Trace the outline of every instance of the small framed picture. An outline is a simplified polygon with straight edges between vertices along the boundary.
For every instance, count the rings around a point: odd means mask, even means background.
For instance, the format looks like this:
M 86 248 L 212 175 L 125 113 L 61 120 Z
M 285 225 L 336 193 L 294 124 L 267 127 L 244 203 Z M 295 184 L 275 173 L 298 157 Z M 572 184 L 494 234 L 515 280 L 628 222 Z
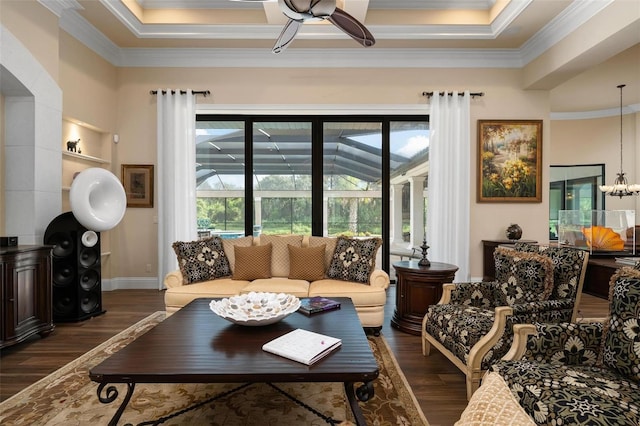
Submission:
M 127 207 L 152 208 L 154 201 L 154 165 L 144 165 L 122 164 L 122 182 L 125 190 L 127 201 Z
M 541 178 L 542 168 L 542 120 L 478 120 L 478 179 L 477 202 L 542 202 Z

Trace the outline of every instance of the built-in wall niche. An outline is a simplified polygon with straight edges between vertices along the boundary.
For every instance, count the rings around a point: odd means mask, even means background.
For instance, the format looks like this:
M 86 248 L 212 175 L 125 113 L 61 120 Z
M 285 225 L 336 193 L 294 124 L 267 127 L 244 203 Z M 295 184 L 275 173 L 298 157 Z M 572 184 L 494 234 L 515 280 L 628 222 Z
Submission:
M 605 210 L 605 195 L 599 190 L 599 186 L 603 184 L 604 174 L 604 164 L 590 164 L 586 165 L 550 165 L 549 219 L 549 240 L 558 240 L 558 215 L 560 210 Z
M 111 147 L 110 145 L 111 135 L 87 124 L 71 119 L 63 119 L 61 148 L 63 155 L 62 180 L 61 184 L 63 191 L 63 210 L 69 210 L 68 199 L 68 191 L 73 180 L 74 175 L 89 167 L 100 167 L 109 168 L 111 160 Z

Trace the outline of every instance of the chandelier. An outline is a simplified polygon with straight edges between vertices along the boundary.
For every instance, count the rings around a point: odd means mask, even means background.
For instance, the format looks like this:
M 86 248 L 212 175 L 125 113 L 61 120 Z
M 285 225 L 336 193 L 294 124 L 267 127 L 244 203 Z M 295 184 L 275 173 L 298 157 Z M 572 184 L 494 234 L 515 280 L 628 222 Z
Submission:
M 629 185 L 622 168 L 623 156 L 622 149 L 623 151 L 622 134 L 623 134 L 622 127 L 623 108 L 622 103 L 622 90 L 626 85 L 622 84 L 617 86 L 620 90 L 620 172 L 618 173 L 613 185 L 602 185 L 599 187 L 601 191 L 610 196 L 617 196 L 621 198 L 624 196 L 628 196 L 636 194 L 640 194 L 640 185 L 636 184 Z

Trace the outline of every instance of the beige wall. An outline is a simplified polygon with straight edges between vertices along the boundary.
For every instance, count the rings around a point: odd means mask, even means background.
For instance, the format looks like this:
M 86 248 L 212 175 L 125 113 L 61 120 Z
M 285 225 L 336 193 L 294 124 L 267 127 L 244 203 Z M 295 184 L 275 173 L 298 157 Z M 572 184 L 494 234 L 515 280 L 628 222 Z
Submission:
M 119 176 L 120 164 L 156 164 L 156 111 L 155 97 L 148 92 L 157 88 L 186 88 L 211 91 L 212 96 L 198 102 L 220 105 L 287 106 L 306 105 L 371 105 L 387 107 L 425 105 L 427 100 L 420 95 L 424 90 L 461 89 L 486 92 L 485 96 L 471 101 L 471 177 L 469 183 L 472 204 L 471 219 L 471 276 L 482 276 L 481 255 L 481 239 L 503 239 L 505 227 L 516 222 L 524 229 L 523 238 L 545 242 L 548 237 L 548 196 L 548 164 L 578 163 L 576 153 L 584 157 L 578 162 L 593 163 L 606 157 L 608 176 L 617 168 L 613 152 L 597 145 L 585 147 L 575 134 L 591 135 L 585 122 L 550 122 L 550 91 L 521 91 L 523 75 L 520 70 L 494 69 L 289 69 L 115 68 L 57 27 L 57 17 L 36 2 L 2 1 L 2 23 L 24 43 L 60 83 L 64 94 L 64 116 L 85 121 L 106 135 L 119 134 L 120 144 L 111 144 L 111 170 Z M 539 203 L 476 203 L 477 148 L 476 123 L 478 119 L 543 119 L 543 201 Z M 154 209 L 128 208 L 122 223 L 111 232 L 111 267 L 115 277 L 154 277 L 157 269 L 157 226 L 154 222 L 158 212 Z M 603 132 L 603 138 L 615 138 L 617 126 L 613 119 L 602 119 L 602 124 L 588 123 Z M 629 128 L 636 142 L 640 119 L 636 116 Z M 638 167 L 638 152 L 628 151 L 636 157 L 634 168 Z M 153 272 L 145 272 L 149 263 Z
M 59 83 L 63 90 L 63 109 L 65 118 L 71 118 L 87 123 L 96 128 L 108 133 L 113 132 L 116 122 L 116 106 L 117 68 L 115 67 L 64 31 L 60 31 L 60 74 Z
M 620 169 L 620 116 L 616 115 L 611 117 L 580 120 L 556 120 L 551 123 L 553 139 L 550 156 L 553 165 L 592 164 L 605 163 L 605 184 L 613 184 Z M 630 183 L 637 183 L 640 177 L 639 169 L 640 165 L 640 133 L 638 132 L 640 120 L 640 113 L 624 115 L 622 123 L 623 157 L 623 170 Z M 636 210 L 636 223 L 640 225 L 640 197 L 607 197 L 605 204 L 606 210 Z
M 14 36 L 18 38 L 47 71 L 54 80 L 58 81 L 58 62 L 59 58 L 58 35 L 59 31 L 58 18 L 47 9 L 35 1 L 31 0 L 0 0 L 0 21 Z
M 549 144 L 549 100 L 547 91 L 523 91 L 519 89 L 521 76 L 518 70 L 490 69 L 481 70 L 461 69 L 408 69 L 396 70 L 326 69 L 320 70 L 298 69 L 194 69 L 184 68 L 166 69 L 128 68 L 119 70 L 118 109 L 118 130 L 121 140 L 115 151 L 114 162 L 122 162 L 149 164 L 155 163 L 156 103 L 148 91 L 158 88 L 186 88 L 211 91 L 212 97 L 197 101 L 222 105 L 251 105 L 258 109 L 262 106 L 322 105 L 327 104 L 339 106 L 360 105 L 384 106 L 393 111 L 394 106 L 409 106 L 424 105 L 427 113 L 426 100 L 421 94 L 424 90 L 463 89 L 485 92 L 485 96 L 472 101 L 471 118 L 472 137 L 470 147 L 472 154 L 470 188 L 472 203 L 471 234 L 471 275 L 476 277 L 482 276 L 481 239 L 503 238 L 506 227 L 512 223 L 519 223 L 524 231 L 524 238 L 543 241 L 548 238 L 547 223 L 538 219 L 548 215 L 548 203 L 546 195 L 542 203 L 526 204 L 476 204 L 476 120 L 481 119 L 543 119 L 543 189 L 548 186 Z M 128 209 L 118 233 L 121 242 L 117 256 L 119 273 L 123 276 L 145 276 L 144 267 L 150 262 L 156 271 L 156 225 L 152 222 L 157 213 L 155 209 Z

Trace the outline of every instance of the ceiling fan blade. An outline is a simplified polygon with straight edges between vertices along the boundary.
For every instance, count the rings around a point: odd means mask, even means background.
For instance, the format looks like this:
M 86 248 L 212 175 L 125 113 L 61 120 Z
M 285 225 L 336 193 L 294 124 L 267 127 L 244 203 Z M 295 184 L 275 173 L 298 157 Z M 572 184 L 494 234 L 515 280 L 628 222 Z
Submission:
M 273 53 L 280 53 L 288 47 L 288 46 L 293 40 L 298 32 L 299 29 L 303 22 L 291 19 L 285 24 L 283 29 L 272 50 Z
M 343 10 L 336 7 L 335 11 L 327 18 L 330 22 L 357 41 L 365 47 L 372 47 L 375 43 L 375 39 L 373 36 L 365 26 L 352 16 Z

